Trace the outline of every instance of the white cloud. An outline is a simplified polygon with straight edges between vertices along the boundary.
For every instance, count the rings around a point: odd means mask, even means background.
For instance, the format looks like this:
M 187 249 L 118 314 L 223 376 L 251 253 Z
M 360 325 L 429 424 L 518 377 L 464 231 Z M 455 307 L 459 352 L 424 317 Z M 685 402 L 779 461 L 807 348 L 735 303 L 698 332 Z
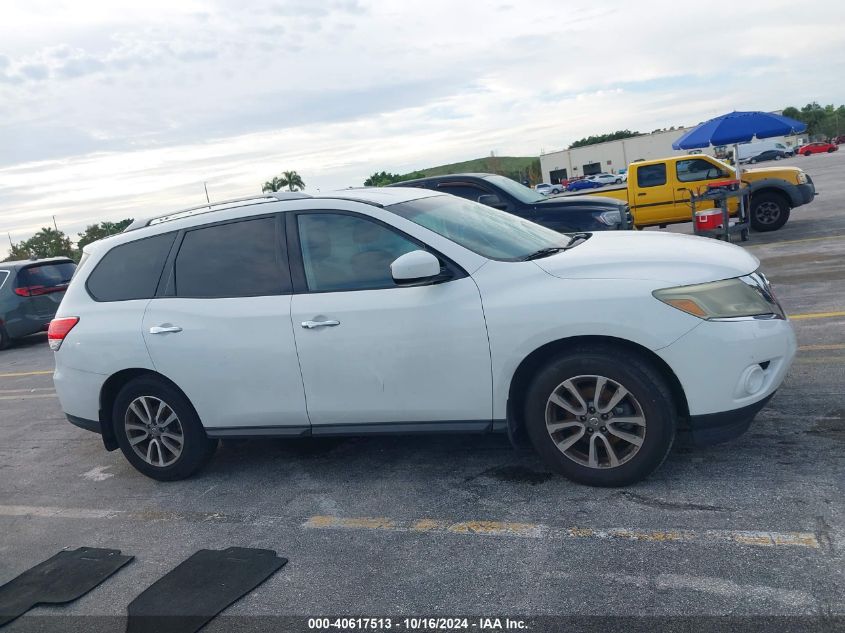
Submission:
M 771 109 L 814 100 L 830 102 L 842 99 L 836 78 L 845 75 L 844 5 L 833 0 L 815 3 L 813 11 L 795 11 L 793 3 L 716 1 L 708 4 L 706 24 L 697 5 L 662 2 L 604 2 L 595 7 L 541 0 L 529 5 L 435 0 L 426 2 L 269 0 L 244 6 L 242 0 L 35 2 L 5 8 L 0 31 L 0 231 L 22 240 L 56 215 L 60 227 L 74 234 L 92 221 L 142 215 L 201 201 L 203 180 L 218 199 L 257 191 L 263 181 L 285 168 L 300 171 L 310 189 L 358 185 L 373 170 L 402 171 L 489 154 L 529 155 L 562 147 L 578 137 L 621 128 L 645 131 L 671 125 L 691 124 L 732 109 Z

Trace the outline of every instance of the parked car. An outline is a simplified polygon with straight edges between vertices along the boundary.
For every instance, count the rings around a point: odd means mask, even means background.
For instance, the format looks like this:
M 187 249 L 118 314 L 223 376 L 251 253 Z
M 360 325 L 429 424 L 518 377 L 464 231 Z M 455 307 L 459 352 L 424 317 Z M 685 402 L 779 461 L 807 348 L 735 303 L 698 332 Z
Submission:
M 783 157 L 792 155 L 793 150 L 779 140 L 775 139 L 764 139 L 746 143 L 742 143 L 738 145 L 738 157 L 740 164 L 750 163 L 752 158 L 758 157 L 763 154 L 772 150 L 781 152 Z M 761 162 L 759 158 L 756 162 Z
M 587 177 L 587 179 L 596 182 L 600 183 L 601 185 L 616 184 L 620 184 L 622 181 L 621 176 L 617 174 L 603 173 L 592 175 Z
M 839 145 L 845 142 L 845 135 L 840 135 L 831 140 L 831 141 L 837 145 Z
M 534 186 L 534 190 L 544 195 L 550 195 L 562 193 L 566 189 L 562 185 L 556 184 L 541 183 Z
M 782 382 L 796 352 L 796 338 L 754 256 L 736 245 L 690 236 L 652 232 L 602 232 L 565 235 L 485 205 L 416 187 L 346 190 L 317 196 L 283 192 L 187 210 L 131 225 L 126 232 L 85 246 L 85 262 L 71 283 L 47 335 L 55 356 L 54 382 L 61 406 L 72 424 L 100 433 L 107 450 L 119 448 L 137 470 L 157 480 L 177 480 L 195 473 L 213 456 L 219 438 L 441 432 L 506 432 L 516 440 L 525 435 L 550 466 L 575 481 L 598 486 L 626 485 L 644 478 L 665 460 L 680 424 L 703 444 L 741 435 Z
M 807 156 L 818 153 L 831 153 L 838 150 L 838 146 L 836 144 L 828 142 L 812 142 L 814 143 L 809 143 L 799 148 L 798 153 Z
M 782 150 L 766 150 L 757 155 L 748 158 L 741 162 L 753 164 L 773 160 L 779 160 L 791 156 L 791 152 L 787 152 Z
M 587 189 L 601 188 L 603 184 L 589 178 L 589 177 L 579 180 L 575 180 L 571 182 L 567 185 L 567 191 L 577 191 Z
M 616 200 L 601 198 L 600 204 L 592 205 L 588 197 L 560 197 L 548 198 L 508 178 L 499 175 L 479 173 L 465 173 L 431 177 L 401 182 L 390 186 L 403 186 L 420 187 L 454 195 L 500 209 L 560 232 L 611 230 L 631 228 L 632 223 L 627 204 Z
M 13 340 L 46 330 L 57 309 L 76 267 L 75 263 L 66 257 L 18 261 L 0 262 L 0 350 L 8 347 Z
M 734 178 L 734 169 L 713 157 L 702 155 L 684 155 L 631 163 L 628 170 L 629 176 L 627 187 L 604 190 L 597 195 L 628 201 L 636 227 L 657 226 L 690 222 L 689 190 L 697 191 L 707 187 L 708 183 Z M 742 175 L 750 190 L 750 225 L 756 231 L 771 231 L 779 229 L 787 222 L 792 209 L 812 202 L 815 196 L 815 186 L 810 176 L 797 167 L 779 166 L 745 169 Z M 736 213 L 738 204 L 734 198 L 729 204 L 731 213 Z

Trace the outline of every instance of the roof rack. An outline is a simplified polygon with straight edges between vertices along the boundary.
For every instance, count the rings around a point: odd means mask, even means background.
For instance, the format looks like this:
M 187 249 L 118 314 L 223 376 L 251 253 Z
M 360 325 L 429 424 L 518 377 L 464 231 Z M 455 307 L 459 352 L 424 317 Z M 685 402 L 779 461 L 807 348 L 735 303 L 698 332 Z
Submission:
M 194 216 L 206 213 L 228 209 L 240 203 L 256 203 L 309 198 L 313 196 L 300 192 L 279 192 L 270 192 L 258 195 L 232 199 L 213 203 L 208 203 L 168 213 L 164 215 L 146 219 L 136 220 L 123 230 L 126 232 L 144 227 Z

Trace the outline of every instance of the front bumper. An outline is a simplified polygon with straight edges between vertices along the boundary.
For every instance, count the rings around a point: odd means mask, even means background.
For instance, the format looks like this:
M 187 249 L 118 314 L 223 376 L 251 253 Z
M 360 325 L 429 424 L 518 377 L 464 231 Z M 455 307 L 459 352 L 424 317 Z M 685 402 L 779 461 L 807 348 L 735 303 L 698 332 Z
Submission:
M 764 408 L 774 394 L 772 393 L 755 403 L 735 410 L 719 413 L 691 416 L 689 422 L 689 429 L 692 441 L 696 446 L 705 446 L 725 442 L 735 438 L 745 433 L 758 412 Z
M 813 201 L 816 194 L 815 187 L 809 175 L 807 175 L 808 183 L 797 185 L 798 194 L 802 204 L 807 204 Z
M 781 319 L 743 319 L 732 321 L 703 321 L 689 332 L 670 345 L 655 351 L 674 372 L 680 383 L 686 397 L 689 414 L 693 419 L 699 416 L 719 415 L 747 408 L 760 403 L 760 408 L 781 384 L 793 361 L 798 346 L 790 321 Z M 748 374 L 752 370 L 758 374 L 753 391 L 748 389 Z

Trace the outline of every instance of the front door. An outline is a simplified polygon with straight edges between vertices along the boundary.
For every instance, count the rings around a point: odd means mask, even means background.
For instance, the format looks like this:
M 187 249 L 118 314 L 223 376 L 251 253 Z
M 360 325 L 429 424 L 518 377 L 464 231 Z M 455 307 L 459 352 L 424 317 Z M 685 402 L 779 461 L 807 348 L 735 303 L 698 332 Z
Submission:
M 143 319 L 143 335 L 156 370 L 172 380 L 185 392 L 206 428 L 223 434 L 302 433 L 309 430 L 303 388 L 290 321 L 291 290 L 281 223 L 274 215 L 203 226 L 186 231 L 172 264 L 166 273 L 170 278 L 167 295 L 150 301 Z
M 321 211 L 296 214 L 294 230 L 289 228 L 291 256 L 296 255 L 294 284 L 302 284 L 293 297 L 291 313 L 313 433 L 392 430 L 482 430 L 490 427 L 492 413 L 490 352 L 479 292 L 475 282 L 454 264 L 441 260 L 454 276 L 450 281 L 406 287 L 398 286 L 391 277 L 390 265 L 399 255 L 426 247 L 393 228 L 364 215 Z

